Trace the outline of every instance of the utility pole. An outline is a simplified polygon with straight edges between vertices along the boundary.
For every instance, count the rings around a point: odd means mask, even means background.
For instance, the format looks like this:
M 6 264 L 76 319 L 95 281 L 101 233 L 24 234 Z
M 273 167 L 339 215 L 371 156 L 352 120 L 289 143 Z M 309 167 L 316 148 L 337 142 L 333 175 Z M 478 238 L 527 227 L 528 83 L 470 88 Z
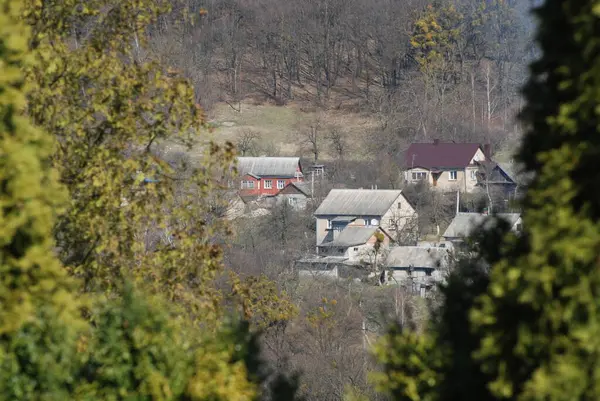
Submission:
M 456 205 L 456 215 L 460 214 L 459 213 L 460 191 L 457 190 Z

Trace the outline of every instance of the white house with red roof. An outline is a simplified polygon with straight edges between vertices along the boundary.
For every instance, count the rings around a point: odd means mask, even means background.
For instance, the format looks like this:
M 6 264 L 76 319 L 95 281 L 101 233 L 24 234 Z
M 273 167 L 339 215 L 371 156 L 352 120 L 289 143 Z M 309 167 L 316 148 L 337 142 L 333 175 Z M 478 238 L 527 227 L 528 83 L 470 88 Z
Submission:
M 406 181 L 413 183 L 424 180 L 432 186 L 445 191 L 451 191 L 472 192 L 484 182 L 501 187 L 505 192 L 510 192 L 516 185 L 513 179 L 498 165 L 490 159 L 489 145 L 483 146 L 477 143 L 443 143 L 436 140 L 430 143 L 412 143 L 405 153 L 405 168 L 404 177 Z

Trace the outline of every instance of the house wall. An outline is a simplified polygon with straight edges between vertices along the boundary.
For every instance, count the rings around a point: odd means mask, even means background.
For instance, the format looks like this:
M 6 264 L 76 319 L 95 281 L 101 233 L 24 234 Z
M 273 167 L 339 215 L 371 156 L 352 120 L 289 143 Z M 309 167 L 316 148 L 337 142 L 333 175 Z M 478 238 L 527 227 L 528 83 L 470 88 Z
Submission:
M 308 198 L 304 194 L 298 193 L 293 194 L 281 194 L 277 195 L 277 204 L 280 204 L 286 202 L 295 210 L 305 210 L 308 204 Z
M 246 206 L 240 197 L 236 197 L 230 202 L 227 209 L 225 213 L 225 218 L 228 220 L 233 220 L 243 216 L 246 210 Z
M 347 257 L 348 252 L 348 248 L 334 247 L 319 247 L 318 250 L 318 255 L 324 257 L 328 256 L 343 257 Z
M 241 176 L 238 180 L 238 188 L 240 188 L 240 193 L 245 196 L 250 195 L 275 195 L 282 190 L 277 188 L 277 181 L 280 180 L 284 181 L 283 188 L 292 182 L 302 182 L 304 178 L 288 178 L 276 177 L 260 178 L 258 179 L 252 176 L 247 174 L 248 175 Z M 242 188 L 242 181 L 250 181 L 254 182 L 254 189 Z M 264 182 L 271 179 L 272 183 L 271 188 L 264 188 Z
M 434 280 L 439 280 L 443 279 L 443 275 L 440 269 L 421 268 L 413 268 L 412 277 L 421 279 L 425 277 L 430 278 Z M 392 267 L 393 277 L 397 279 L 400 283 L 400 279 L 408 279 L 408 266 L 401 267 L 395 266 L 397 267 Z M 432 272 L 430 276 L 426 275 L 428 270 Z
M 409 221 L 417 217 L 417 214 L 415 210 L 406 199 L 405 197 L 401 195 L 394 202 L 388 211 L 382 216 L 380 226 L 393 236 L 396 231 L 396 225 L 401 231 Z
M 317 245 L 321 244 L 329 232 L 327 228 L 328 224 L 328 219 L 327 217 L 317 217 L 316 220 L 316 243 Z M 328 218 L 333 218 L 334 217 L 330 217 Z
M 377 240 L 374 234 L 365 244 L 351 247 L 349 247 L 346 256 L 350 262 L 358 262 L 362 260 L 370 261 L 370 257 L 373 252 L 374 246 Z M 385 234 L 382 246 L 379 252 L 379 257 L 383 258 L 383 254 L 389 249 L 390 243 L 390 238 Z

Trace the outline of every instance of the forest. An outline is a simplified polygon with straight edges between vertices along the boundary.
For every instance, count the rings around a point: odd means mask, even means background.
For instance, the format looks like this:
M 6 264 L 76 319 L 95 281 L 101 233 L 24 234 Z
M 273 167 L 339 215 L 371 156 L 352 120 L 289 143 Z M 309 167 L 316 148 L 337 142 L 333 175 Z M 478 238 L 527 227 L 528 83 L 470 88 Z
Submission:
M 534 22 L 527 1 L 503 0 L 316 0 L 282 1 L 276 0 L 228 1 L 174 0 L 172 12 L 160 17 L 150 30 L 148 47 L 139 51 L 141 58 L 158 60 L 179 69 L 195 87 L 195 98 L 211 117 L 227 103 L 231 115 L 242 115 L 261 103 L 280 106 L 274 113 L 284 114 L 286 107 L 300 110 L 297 121 L 287 125 L 279 119 L 279 132 L 265 136 L 266 127 L 259 122 L 245 129 L 235 130 L 228 138 L 246 151 L 257 154 L 291 153 L 319 159 L 338 160 L 358 159 L 370 162 L 378 177 L 391 176 L 390 166 L 401 161 L 402 153 L 411 141 L 429 141 L 434 138 L 459 142 L 492 143 L 497 150 L 504 150 L 509 156 L 523 131 L 514 117 L 524 104 L 519 90 L 526 80 L 528 63 L 537 56 L 532 37 Z M 394 185 L 389 178 L 378 184 Z M 284 146 L 294 142 L 295 147 Z
M 596 188 L 599 139 L 600 3 L 596 0 L 547 0 L 533 4 L 512 0 L 205 0 L 0 0 L 0 400 L 342 400 L 346 401 L 539 400 L 594 400 L 598 399 L 600 280 L 598 265 L 600 201 Z M 504 221 L 479 229 L 431 297 L 423 298 L 404 285 L 378 285 L 371 280 L 300 279 L 292 263 L 315 246 L 314 208 L 299 212 L 283 204 L 257 219 L 226 220 L 227 185 L 240 154 L 285 153 L 274 141 L 289 142 L 290 135 L 266 141 L 260 127 L 228 136 L 214 115 L 220 106 L 239 114 L 266 104 L 283 114 L 296 107 L 301 116 L 293 135 L 304 158 L 331 163 L 332 178 L 315 189 L 322 197 L 332 186 L 375 183 L 385 188 L 399 188 L 398 166 L 408 143 L 439 138 L 448 141 L 489 143 L 519 165 L 529 179 L 517 205 L 523 216 L 523 231 L 513 233 Z M 413 185 L 401 188 L 415 201 L 423 234 L 446 222 L 455 205 L 431 190 Z M 363 129 L 343 125 L 358 117 L 371 121 Z

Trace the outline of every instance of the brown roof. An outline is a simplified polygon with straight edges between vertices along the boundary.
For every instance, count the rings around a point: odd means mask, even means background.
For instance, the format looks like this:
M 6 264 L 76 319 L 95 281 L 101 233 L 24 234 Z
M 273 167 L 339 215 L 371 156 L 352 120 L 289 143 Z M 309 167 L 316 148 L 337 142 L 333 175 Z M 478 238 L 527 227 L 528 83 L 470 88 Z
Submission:
M 481 145 L 476 143 L 413 143 L 406 152 L 405 157 L 405 168 L 420 167 L 429 169 L 456 168 L 464 168 L 469 165 L 471 160 Z

